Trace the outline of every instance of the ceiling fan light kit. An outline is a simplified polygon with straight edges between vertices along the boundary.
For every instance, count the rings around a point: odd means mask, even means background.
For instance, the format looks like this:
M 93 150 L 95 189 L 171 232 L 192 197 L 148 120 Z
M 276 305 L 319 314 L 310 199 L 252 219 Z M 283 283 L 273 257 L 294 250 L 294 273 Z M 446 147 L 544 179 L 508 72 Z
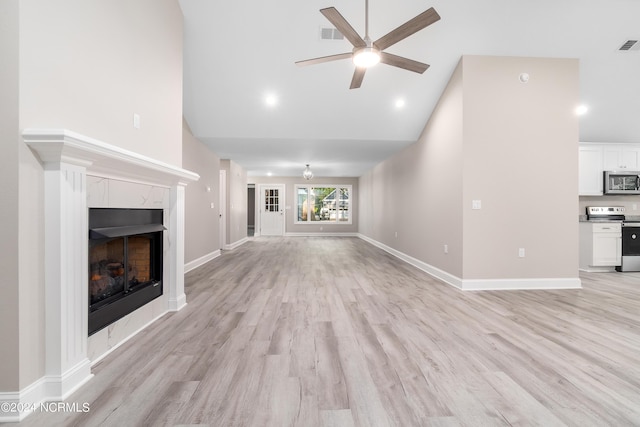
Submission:
M 384 50 L 415 33 L 438 21 L 440 17 L 433 7 L 427 10 L 403 24 L 377 40 L 372 42 L 369 36 L 368 27 L 368 0 L 365 0 L 365 38 L 361 37 L 338 11 L 333 7 L 319 10 L 354 47 L 352 52 L 310 59 L 296 62 L 297 66 L 303 66 L 344 59 L 351 58 L 356 67 L 351 84 L 350 89 L 360 88 L 366 69 L 380 62 L 421 74 L 428 69 L 429 65 L 385 52 Z
M 354 51 L 353 62 L 356 67 L 360 67 L 367 68 L 371 67 L 379 63 L 381 59 L 380 52 L 376 49 L 372 47 L 364 47 L 366 48 L 357 49 L 357 51 Z

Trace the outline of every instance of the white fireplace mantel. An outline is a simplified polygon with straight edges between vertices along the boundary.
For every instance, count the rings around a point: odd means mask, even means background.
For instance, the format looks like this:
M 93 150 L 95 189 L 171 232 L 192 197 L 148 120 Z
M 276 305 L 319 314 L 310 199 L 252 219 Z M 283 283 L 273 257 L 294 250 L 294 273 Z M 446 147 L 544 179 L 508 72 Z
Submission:
M 87 353 L 88 329 L 88 238 L 87 175 L 148 184 L 169 188 L 168 231 L 169 247 L 165 254 L 163 284 L 168 293 L 166 311 L 177 311 L 186 304 L 184 289 L 184 195 L 186 185 L 199 179 L 199 174 L 63 129 L 25 129 L 23 133 L 23 140 L 44 164 L 45 321 L 45 376 L 34 386 L 26 399 L 31 403 L 47 400 L 63 400 L 91 378 L 91 365 Z
M 110 144 L 64 129 L 24 129 L 23 138 L 25 142 L 38 156 L 45 163 L 64 162 L 84 166 L 93 175 L 170 186 L 182 183 L 184 185 L 199 179 L 199 175 L 195 173 Z

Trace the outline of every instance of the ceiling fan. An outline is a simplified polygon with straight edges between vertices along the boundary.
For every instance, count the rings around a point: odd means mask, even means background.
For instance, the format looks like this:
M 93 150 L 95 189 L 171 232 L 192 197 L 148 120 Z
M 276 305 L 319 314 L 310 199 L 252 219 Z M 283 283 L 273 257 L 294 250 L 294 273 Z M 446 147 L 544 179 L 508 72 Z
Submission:
M 380 62 L 393 66 L 422 74 L 430 65 L 385 52 L 383 51 L 389 47 L 432 24 L 441 18 L 433 7 L 418 15 L 372 43 L 369 36 L 368 25 L 368 0 L 365 0 L 365 35 L 364 39 L 359 35 L 342 15 L 333 7 L 326 8 L 319 10 L 344 36 L 354 47 L 352 52 L 315 58 L 296 62 L 297 66 L 303 66 L 343 59 L 351 58 L 356 66 L 351 83 L 350 89 L 360 88 L 367 68 Z

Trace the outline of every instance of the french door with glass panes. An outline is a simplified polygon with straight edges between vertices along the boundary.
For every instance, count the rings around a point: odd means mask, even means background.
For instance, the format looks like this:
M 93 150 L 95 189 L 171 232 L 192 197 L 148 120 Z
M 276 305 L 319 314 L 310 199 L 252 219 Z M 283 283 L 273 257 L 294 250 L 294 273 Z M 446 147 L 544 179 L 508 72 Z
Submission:
M 285 206 L 285 186 L 280 184 L 275 185 L 260 185 L 260 234 L 264 236 L 281 236 L 284 234 Z

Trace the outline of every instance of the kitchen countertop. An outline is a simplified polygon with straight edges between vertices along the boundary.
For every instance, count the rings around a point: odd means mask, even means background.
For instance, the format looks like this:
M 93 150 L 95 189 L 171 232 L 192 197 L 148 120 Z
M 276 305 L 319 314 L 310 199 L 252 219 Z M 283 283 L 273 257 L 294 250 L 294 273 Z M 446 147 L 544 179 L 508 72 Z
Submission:
M 622 220 L 618 220 L 596 219 L 587 219 L 587 215 L 579 215 L 579 222 L 589 222 L 593 223 L 610 222 L 616 222 L 620 223 L 623 222 Z M 630 222 L 640 222 L 640 215 L 626 215 L 624 221 Z

